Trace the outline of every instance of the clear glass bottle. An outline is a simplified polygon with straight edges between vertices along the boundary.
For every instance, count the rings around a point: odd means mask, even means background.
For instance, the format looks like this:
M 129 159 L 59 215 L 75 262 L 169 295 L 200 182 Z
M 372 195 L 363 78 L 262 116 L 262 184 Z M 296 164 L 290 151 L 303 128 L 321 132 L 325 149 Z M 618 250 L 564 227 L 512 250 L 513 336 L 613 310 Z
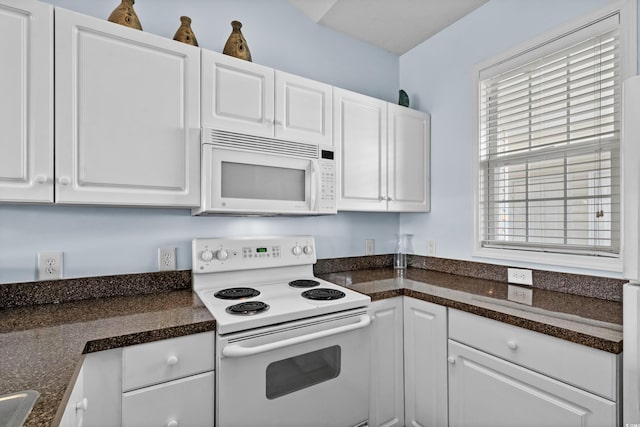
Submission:
M 406 269 L 407 265 L 407 254 L 413 252 L 412 243 L 413 234 L 396 234 L 396 245 L 394 253 L 394 269 L 398 270 L 402 270 Z

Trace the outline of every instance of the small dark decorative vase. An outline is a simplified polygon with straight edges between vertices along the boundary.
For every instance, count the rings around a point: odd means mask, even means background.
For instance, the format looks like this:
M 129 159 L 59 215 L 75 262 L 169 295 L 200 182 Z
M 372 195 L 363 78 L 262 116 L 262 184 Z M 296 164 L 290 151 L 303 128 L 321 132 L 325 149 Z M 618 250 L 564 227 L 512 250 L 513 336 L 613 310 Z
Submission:
M 191 28 L 191 19 L 185 15 L 180 17 L 181 24 L 174 36 L 173 39 L 181 42 L 195 46 L 199 46 L 197 40 Z
M 399 92 L 399 100 L 398 104 L 405 107 L 409 107 L 410 102 L 407 94 L 404 90 L 400 89 Z
M 122 0 L 120 5 L 113 10 L 108 19 L 108 21 L 112 22 L 136 29 L 142 30 L 142 27 L 133 7 L 135 0 Z
M 230 55 L 251 62 L 252 60 L 250 51 L 246 41 L 241 31 L 242 24 L 238 21 L 232 21 L 231 24 L 233 29 L 225 45 L 223 50 L 223 54 Z

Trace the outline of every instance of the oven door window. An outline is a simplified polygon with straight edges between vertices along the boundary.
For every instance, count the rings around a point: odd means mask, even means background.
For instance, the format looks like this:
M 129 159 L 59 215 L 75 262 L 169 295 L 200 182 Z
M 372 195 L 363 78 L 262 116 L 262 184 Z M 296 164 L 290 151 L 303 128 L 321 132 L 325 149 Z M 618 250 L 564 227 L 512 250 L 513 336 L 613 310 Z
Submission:
M 336 345 L 315 351 L 274 362 L 268 365 L 266 371 L 266 397 L 270 400 L 276 399 L 283 396 L 315 385 L 337 377 L 340 373 L 341 357 L 341 347 Z
M 221 197 L 226 198 L 298 201 L 304 202 L 306 197 L 306 189 L 305 170 L 297 169 L 222 161 L 221 166 Z

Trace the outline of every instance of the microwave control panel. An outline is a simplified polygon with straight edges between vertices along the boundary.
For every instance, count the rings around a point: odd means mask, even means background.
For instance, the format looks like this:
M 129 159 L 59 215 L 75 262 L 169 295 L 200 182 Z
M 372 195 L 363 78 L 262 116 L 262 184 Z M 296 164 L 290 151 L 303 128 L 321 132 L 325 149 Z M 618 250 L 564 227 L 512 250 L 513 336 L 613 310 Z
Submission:
M 321 153 L 321 159 L 319 160 L 320 174 L 320 185 L 319 208 L 320 212 L 336 212 L 336 170 L 334 157 L 332 151 L 322 150 Z

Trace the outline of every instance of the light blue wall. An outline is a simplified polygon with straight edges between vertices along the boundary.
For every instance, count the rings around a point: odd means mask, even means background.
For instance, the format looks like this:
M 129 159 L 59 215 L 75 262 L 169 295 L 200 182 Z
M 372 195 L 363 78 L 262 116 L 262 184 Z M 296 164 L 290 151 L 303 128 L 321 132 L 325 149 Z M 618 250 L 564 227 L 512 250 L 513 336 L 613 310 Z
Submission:
M 606 4 L 607 0 L 492 0 L 483 6 L 404 55 L 400 59 L 400 86 L 409 93 L 412 107 L 429 112 L 432 119 L 431 137 L 432 211 L 427 214 L 402 214 L 400 220 L 400 232 L 415 233 L 414 244 L 417 253 L 426 254 L 426 240 L 435 240 L 437 257 L 523 266 L 517 262 L 472 258 L 473 241 L 472 140 L 472 67 L 476 64 L 582 15 L 595 11 Z M 541 268 L 550 270 L 569 271 L 565 267 L 539 266 L 528 264 L 529 268 Z M 585 274 L 606 275 L 600 271 L 572 270 Z
M 285 0 L 136 0 L 134 7 L 144 31 L 172 39 L 180 24 L 179 17 L 183 14 L 192 18 L 192 28 L 201 47 L 220 52 L 231 32 L 231 20 L 237 20 L 243 23 L 242 30 L 251 52 L 253 62 L 268 66 L 390 101 L 397 101 L 398 83 L 398 57 L 392 54 L 314 23 Z M 46 2 L 105 20 L 121 0 L 44 0 Z
M 341 213 L 337 216 L 296 218 L 191 217 L 187 210 L 48 206 L 22 206 L 0 205 L 0 283 L 35 280 L 37 251 L 64 251 L 64 277 L 78 277 L 156 271 L 158 246 L 177 246 L 178 269 L 191 268 L 190 242 L 193 237 L 199 237 L 277 234 L 311 234 L 316 236 L 319 258 L 364 255 L 365 238 L 376 239 L 376 253 L 390 253 L 393 249 L 394 235 L 399 229 L 399 214 Z M 236 19 L 243 22 L 243 31 L 255 62 L 390 101 L 397 99 L 398 81 L 398 57 L 361 42 L 314 24 L 284 0 L 218 0 L 212 1 L 138 0 L 135 8 L 145 31 L 172 38 L 179 25 L 179 15 L 189 15 L 193 20 L 193 28 L 201 47 L 221 52 L 231 30 L 230 21 Z M 48 0 L 52 4 L 105 19 L 120 0 Z

